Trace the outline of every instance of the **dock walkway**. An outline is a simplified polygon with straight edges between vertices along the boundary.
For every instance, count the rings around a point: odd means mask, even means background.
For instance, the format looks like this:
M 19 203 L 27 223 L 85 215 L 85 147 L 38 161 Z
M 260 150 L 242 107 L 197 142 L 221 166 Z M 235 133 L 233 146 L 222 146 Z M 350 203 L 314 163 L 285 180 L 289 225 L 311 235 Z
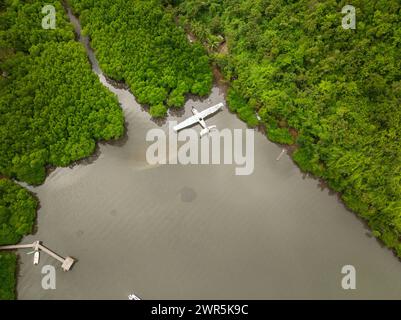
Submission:
M 35 253 L 37 251 L 42 251 L 46 253 L 55 259 L 61 262 L 63 266 L 61 266 L 64 271 L 69 271 L 75 262 L 75 260 L 69 256 L 65 258 L 57 254 L 53 251 L 42 245 L 40 241 L 35 241 L 34 243 L 30 244 L 9 245 L 5 246 L 0 246 L 0 251 L 3 250 L 10 250 L 27 249 L 29 248 L 34 249 Z

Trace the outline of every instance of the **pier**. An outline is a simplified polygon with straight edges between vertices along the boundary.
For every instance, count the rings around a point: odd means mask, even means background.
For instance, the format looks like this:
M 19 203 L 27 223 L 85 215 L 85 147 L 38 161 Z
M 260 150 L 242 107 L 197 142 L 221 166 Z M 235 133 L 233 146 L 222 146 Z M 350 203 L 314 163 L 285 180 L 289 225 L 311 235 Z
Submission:
M 10 245 L 4 246 L 0 246 L 0 251 L 3 250 L 8 250 L 29 249 L 34 249 L 35 253 L 41 251 L 45 252 L 46 253 L 55 259 L 61 262 L 63 271 L 69 271 L 72 267 L 75 262 L 76 261 L 72 258 L 68 256 L 65 258 L 57 254 L 53 251 L 42 245 L 40 241 L 36 241 L 35 243 L 29 244 Z

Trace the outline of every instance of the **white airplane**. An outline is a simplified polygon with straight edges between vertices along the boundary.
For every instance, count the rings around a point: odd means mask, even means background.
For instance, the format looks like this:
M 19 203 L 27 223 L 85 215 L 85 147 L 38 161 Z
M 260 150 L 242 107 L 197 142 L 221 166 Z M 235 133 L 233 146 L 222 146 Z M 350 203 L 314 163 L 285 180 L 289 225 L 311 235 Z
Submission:
M 222 103 L 220 103 L 216 105 L 204 110 L 200 112 L 193 107 L 192 108 L 192 112 L 194 115 L 173 127 L 173 130 L 177 132 L 178 131 L 185 128 L 190 126 L 198 122 L 202 127 L 203 128 L 200 133 L 201 137 L 208 133 L 213 129 L 217 127 L 215 126 L 207 126 L 205 121 L 204 119 L 208 116 L 213 114 L 220 110 L 225 105 Z

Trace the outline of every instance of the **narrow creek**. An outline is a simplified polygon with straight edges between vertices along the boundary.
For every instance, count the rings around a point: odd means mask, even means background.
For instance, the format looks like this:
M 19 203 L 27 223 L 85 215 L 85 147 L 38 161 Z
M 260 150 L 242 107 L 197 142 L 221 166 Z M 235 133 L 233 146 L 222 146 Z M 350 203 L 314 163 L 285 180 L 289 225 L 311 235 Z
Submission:
M 52 259 L 43 255 L 39 266 L 32 266 L 32 257 L 21 253 L 21 264 L 17 290 L 19 299 L 125 299 L 133 292 L 144 299 L 235 299 L 321 298 L 325 299 L 382 298 L 401 298 L 401 264 L 391 251 L 383 247 L 373 238 L 363 222 L 345 208 L 339 200 L 326 189 L 321 189 L 318 181 L 302 174 L 287 155 L 276 161 L 281 149 L 255 131 L 255 170 L 251 176 L 235 176 L 234 165 L 173 165 L 151 166 L 146 162 L 146 151 L 149 145 L 145 138 L 149 129 L 160 128 L 167 132 L 167 123 L 160 126 L 154 123 L 128 90 L 115 87 L 104 78 L 87 38 L 81 35 L 79 22 L 69 11 L 69 16 L 86 50 L 94 71 L 105 86 L 117 96 L 124 111 L 127 124 L 127 137 L 116 144 L 100 144 L 98 157 L 70 168 L 56 168 L 41 187 L 30 188 L 42 202 L 38 215 L 38 233 L 27 237 L 22 242 L 41 240 L 61 254 L 73 255 L 79 260 L 72 271 L 64 273 L 57 267 L 57 290 L 42 290 L 41 266 L 49 264 L 59 266 Z M 225 101 L 224 94 L 216 85 L 207 99 L 188 99 L 183 117 L 169 116 L 168 120 L 178 120 L 190 115 L 190 106 L 194 105 L 201 110 L 213 104 Z M 225 109 L 207 122 L 221 128 L 247 128 L 244 124 Z M 357 270 L 357 289 L 349 291 L 341 289 L 341 267 L 352 264 Z

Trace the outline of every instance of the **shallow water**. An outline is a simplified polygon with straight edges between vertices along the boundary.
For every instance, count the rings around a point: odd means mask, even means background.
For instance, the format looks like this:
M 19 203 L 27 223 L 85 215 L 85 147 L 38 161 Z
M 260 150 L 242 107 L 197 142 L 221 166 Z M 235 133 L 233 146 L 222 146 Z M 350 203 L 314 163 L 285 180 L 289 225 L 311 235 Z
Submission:
M 24 239 L 23 243 L 39 240 L 62 255 L 71 255 L 79 260 L 73 269 L 66 273 L 61 271 L 59 263 L 42 254 L 39 266 L 32 266 L 32 257 L 22 252 L 18 291 L 18 299 L 126 299 L 131 292 L 145 299 L 212 299 L 341 298 L 401 298 L 401 264 L 388 249 L 381 247 L 363 223 L 326 189 L 321 189 L 318 181 L 302 174 L 287 155 L 276 161 L 282 149 L 268 140 L 261 134 L 255 131 L 255 170 L 251 176 L 235 176 L 234 165 L 148 165 L 145 156 L 149 143 L 144 140 L 149 129 L 158 127 L 127 90 L 113 88 L 102 75 L 92 52 L 87 45 L 91 62 L 102 83 L 118 96 L 127 121 L 127 138 L 116 144 L 100 144 L 98 158 L 69 168 L 58 168 L 50 174 L 44 185 L 31 189 L 40 199 L 41 207 L 38 213 L 38 233 Z M 244 124 L 226 109 L 207 121 L 209 125 L 215 124 L 220 128 L 246 128 Z M 57 290 L 43 290 L 41 286 L 41 266 L 49 264 L 57 267 Z M 341 267 L 350 264 L 356 267 L 357 274 L 357 290 L 346 291 L 341 288 Z M 185 117 L 191 115 L 189 106 L 194 105 L 200 110 L 224 100 L 224 94 L 215 86 L 208 100 L 186 102 Z M 168 120 L 180 120 L 184 118 L 170 116 Z M 169 126 L 165 124 L 160 127 L 167 132 Z

